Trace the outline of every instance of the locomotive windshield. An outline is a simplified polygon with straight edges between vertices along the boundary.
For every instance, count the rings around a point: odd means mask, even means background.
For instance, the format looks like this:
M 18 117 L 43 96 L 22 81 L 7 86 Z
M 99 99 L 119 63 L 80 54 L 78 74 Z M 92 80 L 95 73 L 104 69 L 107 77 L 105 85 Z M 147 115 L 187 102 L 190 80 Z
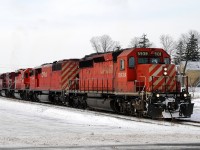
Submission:
M 152 64 L 156 64 L 160 63 L 160 58 L 150 58 L 150 63 Z
M 148 64 L 148 58 L 138 58 L 138 64 Z
M 170 59 L 168 58 L 164 58 L 164 63 L 166 64 L 170 64 Z
M 138 64 L 170 64 L 170 58 L 165 56 L 164 55 L 164 59 L 163 56 L 162 52 L 158 51 L 153 51 L 149 52 L 145 51 L 139 51 L 138 53 L 137 51 L 138 60 Z
M 138 64 L 159 64 L 160 62 L 160 58 L 138 58 Z

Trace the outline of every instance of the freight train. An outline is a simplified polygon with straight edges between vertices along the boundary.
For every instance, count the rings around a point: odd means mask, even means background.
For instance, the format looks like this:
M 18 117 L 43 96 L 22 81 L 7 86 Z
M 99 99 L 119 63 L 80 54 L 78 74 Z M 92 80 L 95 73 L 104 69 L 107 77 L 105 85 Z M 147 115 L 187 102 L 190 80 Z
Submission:
M 110 111 L 121 114 L 125 114 L 135 116 L 141 116 L 153 118 L 189 118 L 193 112 L 194 103 L 191 103 L 191 97 L 188 91 L 188 77 L 178 75 L 176 71 L 176 66 L 171 63 L 170 55 L 166 53 L 163 49 L 157 48 L 128 48 L 111 52 L 90 54 L 81 59 L 69 59 L 57 61 L 52 63 L 44 64 L 38 67 L 32 68 L 20 69 L 14 72 L 4 73 L 0 74 L 0 95 L 8 97 L 14 97 L 20 99 L 41 102 L 49 102 L 55 104 L 61 104 L 72 107 L 85 109 L 88 108 L 92 108 L 96 110 L 103 110 Z M 184 88 L 181 88 L 181 83 Z

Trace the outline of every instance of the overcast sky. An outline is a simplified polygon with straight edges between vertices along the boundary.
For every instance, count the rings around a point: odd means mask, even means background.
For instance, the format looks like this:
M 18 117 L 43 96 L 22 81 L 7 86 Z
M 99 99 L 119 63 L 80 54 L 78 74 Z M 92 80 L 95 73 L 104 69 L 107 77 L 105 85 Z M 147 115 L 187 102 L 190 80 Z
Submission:
M 132 37 L 140 36 L 144 33 L 146 34 L 150 41 L 154 43 L 156 47 L 160 47 L 159 40 L 160 35 L 165 34 L 169 34 L 176 40 L 182 33 L 186 33 L 192 29 L 200 32 L 200 0 L 0 0 L 0 72 L 5 72 L 14 70 L 25 67 L 34 67 L 45 63 L 63 59 L 74 58 L 80 58 L 87 54 L 94 52 L 90 43 L 90 39 L 94 36 L 106 34 L 110 35 L 113 40 L 119 41 L 122 47 L 127 48 Z

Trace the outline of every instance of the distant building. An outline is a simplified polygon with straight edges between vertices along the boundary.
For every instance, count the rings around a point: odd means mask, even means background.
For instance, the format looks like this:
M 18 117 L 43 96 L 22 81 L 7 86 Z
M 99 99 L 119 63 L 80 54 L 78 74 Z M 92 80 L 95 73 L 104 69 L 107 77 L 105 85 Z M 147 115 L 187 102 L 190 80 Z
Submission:
M 186 72 L 187 77 L 188 75 L 189 86 L 193 86 L 193 87 L 200 83 L 200 62 L 193 62 L 189 61 L 187 65 Z M 182 73 L 183 72 L 184 64 L 185 66 L 185 61 L 182 61 L 180 65 L 180 66 L 177 67 L 179 73 Z

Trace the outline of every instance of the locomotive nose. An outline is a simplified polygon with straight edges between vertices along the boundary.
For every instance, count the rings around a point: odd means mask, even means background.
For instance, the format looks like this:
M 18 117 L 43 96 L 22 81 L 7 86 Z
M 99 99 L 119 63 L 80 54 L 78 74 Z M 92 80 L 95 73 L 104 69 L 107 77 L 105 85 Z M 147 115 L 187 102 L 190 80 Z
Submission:
M 164 92 L 170 92 L 175 91 L 176 80 L 175 75 L 176 77 L 176 72 L 175 65 L 157 64 L 151 64 L 149 68 L 149 84 L 151 91 L 155 91 L 156 90 Z
M 166 98 L 166 109 L 169 111 L 174 111 L 178 109 L 178 104 L 175 99 L 176 98 Z

